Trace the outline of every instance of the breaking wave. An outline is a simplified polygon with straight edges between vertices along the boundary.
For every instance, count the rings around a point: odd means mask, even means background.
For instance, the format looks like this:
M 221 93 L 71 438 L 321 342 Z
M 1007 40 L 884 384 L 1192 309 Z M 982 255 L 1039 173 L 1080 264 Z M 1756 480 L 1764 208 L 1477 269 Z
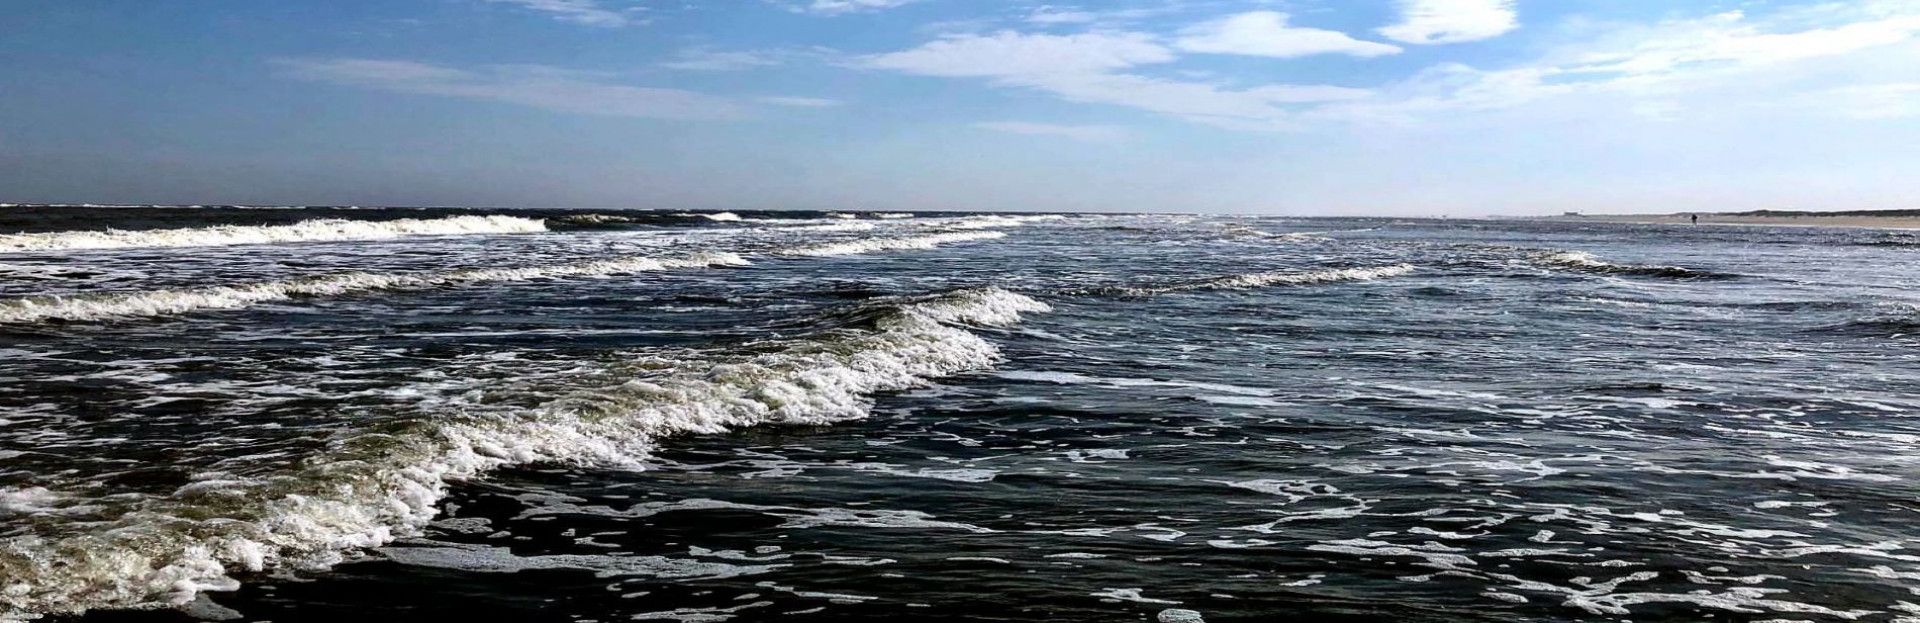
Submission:
M 484 283 L 522 281 L 547 278 L 596 276 L 686 268 L 747 265 L 748 261 L 733 253 L 703 253 L 684 258 L 664 259 L 630 257 L 546 266 L 515 268 L 482 268 L 433 273 L 409 273 L 393 274 L 353 272 L 239 285 L 113 293 L 39 296 L 0 300 L 0 324 L 27 324 L 54 321 L 89 321 L 174 315 L 203 310 L 233 310 L 267 302 L 374 291 L 440 288 Z
M 477 478 L 505 466 L 535 463 L 631 465 L 665 436 L 715 433 L 762 424 L 822 424 L 866 416 L 874 393 L 915 387 L 935 378 L 992 366 L 1000 358 L 996 347 L 959 326 L 1011 324 L 1023 314 L 1050 310 L 1039 301 L 994 287 L 959 291 L 913 301 L 895 301 L 866 328 L 829 331 L 813 337 L 758 343 L 753 353 L 679 362 L 657 372 L 610 386 L 571 391 L 530 410 L 437 414 L 338 437 L 292 471 L 260 477 L 198 480 L 83 534 L 62 537 L 20 536 L 0 541 L 0 617 L 76 613 L 97 609 L 185 605 L 202 592 L 237 589 L 237 575 L 276 569 L 320 569 L 342 561 L 349 553 L 420 533 L 453 481 Z
M 0 252 L 13 252 L 158 247 L 186 247 L 305 242 L 382 240 L 411 236 L 531 233 L 548 231 L 544 220 L 497 215 L 493 216 L 461 216 L 432 219 L 404 219 L 385 221 L 362 221 L 339 219 L 308 220 L 288 225 L 256 226 L 227 225 L 185 229 L 73 231 L 0 235 Z
M 708 212 L 706 213 L 676 213 L 674 216 L 686 218 L 703 218 L 711 221 L 720 222 L 736 222 L 744 220 L 738 215 L 731 212 Z
M 1402 263 L 1384 266 L 1285 272 L 1263 272 L 1224 276 L 1202 280 L 1181 282 L 1150 286 L 1110 286 L 1070 291 L 1071 295 L 1148 296 L 1185 291 L 1249 289 L 1279 285 L 1307 285 L 1353 281 L 1367 281 L 1404 275 L 1416 270 L 1413 265 Z
M 968 217 L 949 222 L 935 224 L 941 228 L 962 230 L 985 229 L 1020 226 L 1032 223 L 1062 220 L 1066 217 L 1059 215 L 1030 215 L 1022 216 L 988 215 L 989 216 Z
M 1542 264 L 1555 267 L 1600 274 L 1630 275 L 1692 280 L 1701 279 L 1727 279 L 1735 276 L 1727 274 L 1674 266 L 1618 264 L 1601 260 L 1589 253 L 1567 251 L 1536 254 L 1533 259 Z
M 1007 233 L 994 231 L 963 231 L 902 238 L 885 238 L 865 239 L 795 248 L 780 252 L 784 255 L 821 257 L 860 254 L 878 251 L 930 249 L 949 243 L 1004 238 Z

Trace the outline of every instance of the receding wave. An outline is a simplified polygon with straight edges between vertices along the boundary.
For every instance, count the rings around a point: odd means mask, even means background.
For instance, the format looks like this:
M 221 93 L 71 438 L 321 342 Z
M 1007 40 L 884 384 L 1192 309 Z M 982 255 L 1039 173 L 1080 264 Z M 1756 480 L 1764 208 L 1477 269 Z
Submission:
M 226 225 L 186 229 L 73 231 L 0 235 L 0 252 L 18 252 L 128 248 L 217 246 L 304 242 L 381 240 L 412 236 L 529 233 L 548 231 L 544 220 L 495 215 L 491 216 L 461 216 L 432 219 L 404 219 L 384 221 L 365 221 L 338 219 L 317 219 L 287 225 L 255 226 Z
M 1200 280 L 1141 286 L 1112 286 L 1073 290 L 1071 294 L 1123 296 L 1147 296 L 1186 291 L 1250 289 L 1280 285 L 1307 285 L 1354 281 L 1367 281 L 1404 275 L 1416 270 L 1413 265 L 1403 263 L 1385 266 L 1297 271 L 1263 272 L 1224 276 Z
M 762 343 L 750 354 L 680 361 L 663 370 L 608 387 L 557 389 L 558 398 L 528 410 L 437 414 L 338 437 L 296 469 L 268 476 L 199 481 L 81 534 L 58 537 L 20 536 L 0 541 L 0 615 L 68 614 L 103 608 L 153 607 L 186 604 L 202 592 L 237 589 L 236 575 L 276 569 L 317 569 L 339 563 L 347 553 L 418 533 L 437 514 L 437 504 L 453 482 L 476 478 L 501 467 L 530 463 L 631 464 L 665 436 L 719 432 L 762 424 L 821 424 L 866 416 L 874 393 L 915 387 L 935 378 L 992 366 L 1000 358 L 996 346 L 959 327 L 1004 325 L 1049 308 L 1038 300 L 988 287 L 893 304 L 865 328 L 829 331 L 813 337 Z
M 1005 238 L 1006 233 L 994 231 L 963 231 L 902 238 L 872 238 L 794 248 L 782 251 L 784 255 L 821 257 L 859 254 L 890 250 L 917 250 L 930 249 L 949 243 Z
M 1604 261 L 1589 253 L 1583 252 L 1566 251 L 1535 254 L 1533 260 L 1549 266 L 1600 274 L 1630 275 L 1692 280 L 1705 279 L 1729 279 L 1735 275 L 1675 266 L 1620 264 Z
M 239 309 L 262 303 L 374 291 L 441 288 L 493 282 L 507 282 L 551 278 L 607 275 L 684 268 L 745 265 L 749 262 L 733 253 L 704 253 L 682 258 L 661 259 L 641 257 L 618 258 L 556 265 L 512 268 L 481 268 L 429 273 L 386 273 L 352 272 L 238 285 L 112 293 L 42 296 L 0 300 L 0 324 L 27 324 L 54 321 L 89 321 L 174 315 L 197 311 Z

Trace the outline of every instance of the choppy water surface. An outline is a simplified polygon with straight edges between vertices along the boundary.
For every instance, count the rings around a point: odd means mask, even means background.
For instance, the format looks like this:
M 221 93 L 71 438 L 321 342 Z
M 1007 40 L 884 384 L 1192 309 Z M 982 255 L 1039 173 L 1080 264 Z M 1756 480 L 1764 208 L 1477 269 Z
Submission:
M 950 621 L 1587 620 L 1920 621 L 1920 299 L 1919 238 L 1900 232 L 1516 222 L 1110 216 L 1041 219 L 980 215 L 574 213 L 453 210 L 232 209 L 10 209 L 0 280 L 0 619 L 48 614 L 101 620 Z

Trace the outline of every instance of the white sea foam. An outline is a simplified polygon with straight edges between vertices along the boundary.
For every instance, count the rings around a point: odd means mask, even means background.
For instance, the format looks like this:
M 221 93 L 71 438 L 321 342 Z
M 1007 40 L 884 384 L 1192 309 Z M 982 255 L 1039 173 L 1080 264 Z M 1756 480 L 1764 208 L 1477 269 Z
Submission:
M 888 220 L 913 218 L 917 215 L 910 213 L 899 213 L 880 212 L 878 213 L 873 213 L 872 216 L 877 219 L 884 219 Z
M 716 213 L 677 213 L 673 216 L 692 218 L 704 218 L 712 221 L 721 222 L 737 222 L 743 220 L 739 215 L 731 212 L 718 212 Z
M 550 278 L 610 275 L 682 268 L 747 265 L 747 261 L 732 253 L 704 253 L 688 257 L 664 259 L 633 257 L 534 267 L 465 269 L 443 272 L 405 273 L 354 272 L 229 286 L 30 297 L 0 300 L 0 323 L 27 324 L 54 321 L 94 321 L 125 318 L 168 316 L 204 310 L 232 310 L 268 302 L 386 290 L 422 289 Z
M 1304 271 L 1261 272 L 1226 276 L 1202 280 L 1154 286 L 1129 286 L 1096 288 L 1076 291 L 1077 293 L 1110 294 L 1128 296 L 1148 296 L 1186 291 L 1251 289 L 1279 285 L 1307 285 L 1354 281 L 1367 281 L 1404 275 L 1415 271 L 1415 266 L 1403 263 L 1385 266 Z
M 826 232 L 845 232 L 870 231 L 879 227 L 875 224 L 870 222 L 840 222 L 838 223 L 831 223 L 804 225 L 774 226 L 766 229 L 777 231 L 803 231 Z
M 1007 235 L 1003 232 L 987 231 L 972 231 L 968 232 L 953 232 L 901 238 L 873 238 L 795 248 L 780 252 L 785 255 L 818 257 L 850 255 L 892 250 L 930 249 L 949 243 L 1003 238 Z
M 73 231 L 0 235 L 0 252 L 17 252 L 150 247 L 188 247 L 305 242 L 381 240 L 412 236 L 528 233 L 548 231 L 543 220 L 496 215 L 492 216 L 462 216 L 434 219 L 405 219 L 386 221 L 366 221 L 335 219 L 310 220 L 288 225 L 258 226 L 216 226 L 186 229 Z
M 1020 226 L 1034 223 L 1062 220 L 1066 217 L 1059 215 L 1025 215 L 1019 216 L 997 215 L 967 217 L 949 221 L 931 221 L 925 225 L 958 230 L 985 229 Z
M 1017 320 L 1021 313 L 1047 311 L 1045 303 L 991 287 L 896 303 L 867 330 L 764 343 L 755 353 L 680 362 L 644 378 L 567 393 L 534 409 L 445 413 L 342 436 L 289 472 L 249 479 L 228 477 L 194 483 L 84 534 L 54 538 L 27 536 L 0 540 L 0 616 L 75 613 L 97 608 L 184 605 L 204 591 L 236 589 L 232 573 L 280 568 L 319 568 L 339 562 L 345 553 L 417 533 L 432 520 L 451 481 L 474 478 L 501 467 L 536 462 L 631 464 L 665 435 L 718 432 L 765 423 L 824 423 L 865 416 L 874 392 L 911 388 L 934 378 L 990 366 L 1000 358 L 995 346 L 947 322 L 993 326 Z

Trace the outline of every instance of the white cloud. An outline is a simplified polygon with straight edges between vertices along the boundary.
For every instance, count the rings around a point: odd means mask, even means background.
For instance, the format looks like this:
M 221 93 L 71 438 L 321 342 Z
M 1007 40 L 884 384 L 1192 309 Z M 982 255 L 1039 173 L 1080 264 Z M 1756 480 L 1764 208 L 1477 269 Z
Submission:
M 809 4 L 792 7 L 797 11 L 829 15 L 894 8 L 911 3 L 918 0 L 813 0 Z
M 673 59 L 659 63 L 659 66 L 670 69 L 690 71 L 738 71 L 780 65 L 784 61 L 768 53 L 747 51 L 720 51 L 703 48 L 694 48 L 677 52 Z
M 1328 86 L 1272 85 L 1235 89 L 1212 83 L 1173 80 L 1129 73 L 1129 69 L 1170 62 L 1177 55 L 1143 33 L 1089 33 L 1074 35 L 1026 34 L 1003 32 L 992 35 L 967 35 L 947 37 L 909 50 L 866 57 L 860 61 L 863 66 L 923 75 L 986 78 L 1001 86 L 1039 90 L 1069 101 L 1124 106 L 1227 127 L 1265 129 L 1288 127 L 1294 115 L 1289 106 L 1303 103 L 1359 99 L 1368 96 L 1364 90 Z
M 824 98 L 789 96 L 768 96 L 759 98 L 760 102 L 773 105 L 792 107 L 815 108 L 822 108 L 839 106 L 845 103 L 839 100 Z
M 1401 15 L 1397 23 L 1378 29 L 1380 34 L 1394 40 L 1412 44 L 1443 44 L 1475 41 L 1493 38 L 1518 28 L 1519 24 L 1514 0 L 1399 0 Z
M 1174 45 L 1188 52 L 1289 58 L 1332 53 L 1366 57 L 1372 57 L 1399 53 L 1401 49 L 1392 45 L 1359 40 L 1338 31 L 1290 26 L 1288 14 L 1272 11 L 1253 11 L 1230 16 L 1184 29 Z
M 641 87 L 611 83 L 605 74 L 534 65 L 507 65 L 468 70 L 409 61 L 344 58 L 323 59 L 286 59 L 275 62 L 292 78 L 393 92 L 493 101 L 569 113 L 667 119 L 721 119 L 739 117 L 742 109 L 732 100 L 680 89 Z
M 593 26 L 614 27 L 626 26 L 636 22 L 631 15 L 642 10 L 637 8 L 619 10 L 606 8 L 600 5 L 597 0 L 486 0 L 492 2 L 513 4 L 531 10 L 550 14 L 556 19 L 573 23 Z
M 954 35 L 908 50 L 866 57 L 862 65 L 924 75 L 960 77 L 1022 76 L 1098 72 L 1124 69 L 1138 65 L 1170 62 L 1176 58 L 1174 53 L 1142 33 L 1091 33 L 1068 35 L 1027 34 L 1004 31 L 991 35 Z
M 1901 85 L 1920 81 L 1920 65 L 1910 60 L 1920 56 L 1920 6 L 1870 2 L 1853 5 L 1823 5 L 1800 10 L 1785 10 L 1759 18 L 1735 12 L 1642 25 L 1598 25 L 1589 39 L 1562 45 L 1532 62 L 1493 71 L 1446 63 L 1383 89 L 1382 98 L 1320 110 L 1325 117 L 1410 120 L 1434 113 L 1501 110 L 1550 102 L 1567 109 L 1585 109 L 1604 97 L 1616 111 L 1641 111 L 1646 118 L 1677 120 L 1694 108 L 1722 116 L 1737 108 L 1806 108 L 1809 97 L 1820 97 L 1830 113 L 1863 118 L 1898 116 L 1905 105 Z
M 1110 126 L 1090 125 L 1070 125 L 1017 121 L 975 122 L 974 127 L 992 131 L 1024 135 L 1058 137 L 1082 142 L 1101 143 L 1116 142 L 1125 139 L 1125 132 L 1119 128 Z
M 1033 10 L 1025 20 L 1031 23 L 1042 24 L 1080 24 L 1094 22 L 1100 18 L 1097 14 L 1081 10 L 1057 8 L 1049 5 L 1043 5 Z
M 1668 21 L 1649 29 L 1630 29 L 1602 43 L 1600 48 L 1572 56 L 1562 69 L 1571 73 L 1608 74 L 1643 76 L 1668 74 L 1712 64 L 1730 67 L 1765 65 L 1839 55 L 1907 41 L 1920 34 L 1920 13 L 1865 16 L 1858 20 L 1834 24 L 1794 24 L 1790 15 L 1785 24 L 1751 20 L 1742 12 L 1734 11 L 1697 19 Z

